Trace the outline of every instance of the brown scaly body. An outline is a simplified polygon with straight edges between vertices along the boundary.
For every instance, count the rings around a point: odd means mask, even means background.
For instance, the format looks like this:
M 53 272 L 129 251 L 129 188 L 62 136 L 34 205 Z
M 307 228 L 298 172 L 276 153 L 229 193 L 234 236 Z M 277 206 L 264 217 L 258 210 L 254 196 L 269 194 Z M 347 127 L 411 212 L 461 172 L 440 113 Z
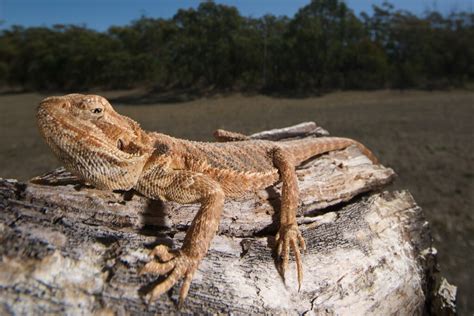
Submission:
M 301 287 L 303 273 L 300 249 L 305 249 L 305 243 L 296 223 L 296 212 L 299 200 L 295 166 L 316 155 L 355 144 L 375 162 L 373 154 L 361 144 L 351 139 L 330 137 L 278 142 L 247 139 L 245 135 L 223 131 L 219 131 L 219 140 L 229 142 L 213 143 L 194 142 L 175 138 L 162 134 L 142 130 L 136 122 L 115 112 L 106 99 L 95 95 L 70 94 L 62 97 L 50 97 L 43 100 L 38 107 L 37 119 L 41 133 L 53 151 L 71 172 L 100 189 L 113 190 L 126 190 L 133 189 L 150 198 L 174 201 L 180 203 L 200 203 L 200 208 L 187 232 L 182 248 L 178 250 L 170 250 L 164 245 L 157 246 L 151 253 L 152 260 L 143 267 L 142 273 L 168 274 L 167 278 L 152 290 L 151 299 L 155 298 L 168 290 L 180 279 L 184 279 L 180 294 L 180 304 L 186 298 L 192 278 L 217 231 L 225 197 L 236 197 L 265 188 L 281 180 L 282 184 L 280 227 L 276 237 L 276 252 L 281 259 L 280 272 L 284 275 L 288 264 L 290 248 L 294 253 L 297 266 L 298 282 Z

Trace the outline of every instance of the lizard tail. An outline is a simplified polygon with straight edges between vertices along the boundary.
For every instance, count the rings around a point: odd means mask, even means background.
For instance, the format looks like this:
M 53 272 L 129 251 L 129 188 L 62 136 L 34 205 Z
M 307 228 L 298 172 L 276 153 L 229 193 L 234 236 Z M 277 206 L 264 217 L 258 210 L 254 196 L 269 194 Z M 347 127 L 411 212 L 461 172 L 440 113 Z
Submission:
M 317 138 L 311 138 L 281 142 L 282 147 L 290 151 L 295 158 L 296 165 L 298 165 L 312 157 L 332 151 L 344 149 L 352 145 L 357 146 L 361 152 L 369 158 L 374 164 L 378 164 L 378 160 L 370 150 L 362 144 L 352 139 L 335 137 L 321 137 Z

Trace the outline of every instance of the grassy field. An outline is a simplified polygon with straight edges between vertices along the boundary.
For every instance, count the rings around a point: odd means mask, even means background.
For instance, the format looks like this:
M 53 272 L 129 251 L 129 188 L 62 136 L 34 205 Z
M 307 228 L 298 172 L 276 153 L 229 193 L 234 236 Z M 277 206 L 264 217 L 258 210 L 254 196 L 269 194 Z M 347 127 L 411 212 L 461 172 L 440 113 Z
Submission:
M 459 286 L 459 301 L 462 314 L 474 312 L 474 302 L 470 299 L 474 293 L 473 273 L 474 251 L 474 92 L 465 91 L 433 92 L 411 91 L 339 92 L 316 98 L 293 99 L 238 95 L 218 96 L 185 102 L 166 103 L 158 98 L 139 96 L 140 91 L 102 92 L 101 94 L 111 99 L 118 111 L 139 121 L 144 128 L 163 132 L 179 137 L 200 140 L 210 140 L 213 129 L 222 128 L 247 133 L 312 120 L 329 130 L 332 135 L 351 137 L 361 141 L 374 151 L 382 163 L 393 168 L 399 175 L 394 188 L 408 188 L 423 208 L 431 224 L 436 247 L 440 253 L 441 269 L 450 282 Z M 59 165 L 38 135 L 34 116 L 36 105 L 43 96 L 38 94 L 0 95 L 0 133 L 0 177 L 26 179 L 52 169 Z

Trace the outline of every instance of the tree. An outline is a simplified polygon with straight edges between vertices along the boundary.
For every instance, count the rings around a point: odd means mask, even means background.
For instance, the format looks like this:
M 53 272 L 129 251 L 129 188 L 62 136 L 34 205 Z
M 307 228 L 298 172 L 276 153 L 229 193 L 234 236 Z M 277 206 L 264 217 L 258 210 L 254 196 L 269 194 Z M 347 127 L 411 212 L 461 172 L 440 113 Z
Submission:
M 159 19 L 143 16 L 126 26 L 115 26 L 104 32 L 98 32 L 82 26 L 58 25 L 50 28 L 14 26 L 0 31 L 0 84 L 30 89 L 83 90 L 94 88 L 115 88 L 150 87 L 166 90 L 181 88 L 237 90 L 275 91 L 312 93 L 333 89 L 372 89 L 389 87 L 406 88 L 411 87 L 432 88 L 464 85 L 474 79 L 474 14 L 462 12 L 444 16 L 437 12 L 428 12 L 423 16 L 417 16 L 405 11 L 396 10 L 394 6 L 386 2 L 374 8 L 372 16 L 364 12 L 358 18 L 343 0 L 312 0 L 309 4 L 301 8 L 293 18 L 268 15 L 258 18 L 242 17 L 236 8 L 207 1 L 202 3 L 195 9 L 181 9 L 170 19 Z

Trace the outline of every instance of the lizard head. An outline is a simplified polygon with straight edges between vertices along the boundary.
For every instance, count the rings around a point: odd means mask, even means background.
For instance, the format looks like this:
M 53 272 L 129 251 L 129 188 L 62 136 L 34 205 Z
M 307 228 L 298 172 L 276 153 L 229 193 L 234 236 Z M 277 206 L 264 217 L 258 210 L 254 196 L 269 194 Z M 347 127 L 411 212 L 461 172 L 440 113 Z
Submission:
M 38 126 L 43 137 L 56 155 L 66 168 L 86 181 L 101 189 L 115 189 L 128 190 L 134 186 L 145 164 L 153 150 L 149 136 L 140 127 L 138 123 L 117 113 L 106 99 L 97 95 L 70 94 L 63 96 L 55 96 L 46 98 L 39 103 L 37 114 Z

